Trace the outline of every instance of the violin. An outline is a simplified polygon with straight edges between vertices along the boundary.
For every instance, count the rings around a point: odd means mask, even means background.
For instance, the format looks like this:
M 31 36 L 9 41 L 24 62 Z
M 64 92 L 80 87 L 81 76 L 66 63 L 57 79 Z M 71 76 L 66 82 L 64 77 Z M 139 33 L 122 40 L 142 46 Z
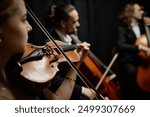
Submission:
M 31 82 L 44 83 L 50 81 L 55 75 L 59 70 L 57 66 L 58 66 L 59 63 L 64 62 L 67 60 L 60 54 L 55 45 L 51 42 L 47 42 L 44 46 L 36 46 L 32 44 L 29 43 L 26 48 L 27 48 L 25 52 L 23 54 L 20 61 L 18 61 L 19 66 L 23 67 L 22 68 L 21 75 L 28 80 L 33 81 Z M 80 59 L 80 57 L 76 51 L 76 46 L 74 45 L 66 45 L 62 42 L 60 41 L 56 41 L 56 42 L 59 46 L 65 53 L 71 61 L 72 62 L 78 62 Z
M 49 90 L 45 92 L 44 88 L 45 89 L 48 88 L 51 84 L 51 82 L 55 75 L 59 70 L 57 67 L 62 62 L 66 62 L 66 58 L 60 54 L 60 53 L 56 47 L 52 42 L 48 42 L 43 46 L 37 46 L 30 43 L 27 44 L 26 49 L 23 54 L 16 55 L 10 60 L 10 64 L 8 64 L 7 70 L 9 74 L 9 79 L 15 84 L 13 85 L 17 87 L 22 91 L 20 92 L 24 92 L 34 97 L 36 95 L 41 96 L 41 94 L 42 92 L 47 95 L 47 92 L 51 92 Z M 55 41 L 68 57 L 73 63 L 79 62 L 80 58 L 81 59 L 79 55 L 76 50 L 76 45 L 67 45 L 60 41 Z M 66 84 L 66 82 L 68 82 L 72 84 L 72 86 L 73 86 L 75 82 L 71 83 L 73 81 L 65 79 L 62 84 Z M 65 98 L 61 98 L 62 96 L 56 99 L 67 99 Z M 61 94 L 61 93 L 56 96 L 54 97 L 56 97 Z M 55 99 L 57 98 L 53 98 L 51 99 Z M 64 89 L 64 88 L 65 87 L 61 88 Z M 52 93 L 53 92 L 49 93 L 52 94 Z M 70 92 L 65 93 L 66 94 Z M 50 96 L 47 97 L 50 98 Z M 24 99 L 24 97 L 21 98 Z

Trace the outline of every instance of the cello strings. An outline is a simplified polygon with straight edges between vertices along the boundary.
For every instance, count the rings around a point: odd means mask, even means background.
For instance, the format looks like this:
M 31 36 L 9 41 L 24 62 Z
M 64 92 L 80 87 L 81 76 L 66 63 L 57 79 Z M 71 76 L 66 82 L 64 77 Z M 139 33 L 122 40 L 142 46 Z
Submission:
M 54 40 L 52 36 L 51 36 L 47 30 L 42 24 L 37 17 L 33 12 L 30 7 L 29 7 L 27 3 L 26 2 L 27 9 L 28 7 L 27 11 L 31 17 L 39 27 L 42 31 L 47 37 L 48 39 L 54 43 L 58 50 L 64 57 L 64 59 L 65 57 L 67 61 L 70 66 L 76 73 L 83 82 L 91 91 L 93 94 L 93 92 L 90 88 L 90 87 L 95 91 L 97 95 L 96 96 L 97 99 L 104 99 L 104 97 L 100 94 L 99 93 L 93 86 L 89 81 L 79 70 L 70 60 L 67 56 L 63 51 L 57 44 Z

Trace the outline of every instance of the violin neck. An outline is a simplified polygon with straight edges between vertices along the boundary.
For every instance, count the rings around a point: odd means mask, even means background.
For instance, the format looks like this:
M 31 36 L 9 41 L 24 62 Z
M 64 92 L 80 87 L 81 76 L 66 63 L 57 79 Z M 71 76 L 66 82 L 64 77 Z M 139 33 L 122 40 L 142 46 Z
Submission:
M 75 44 L 71 44 L 73 45 L 61 45 L 60 47 L 64 52 L 71 51 L 75 50 L 77 47 L 77 45 Z M 56 52 L 57 50 L 58 54 L 60 52 L 56 49 L 58 48 L 54 48 Z

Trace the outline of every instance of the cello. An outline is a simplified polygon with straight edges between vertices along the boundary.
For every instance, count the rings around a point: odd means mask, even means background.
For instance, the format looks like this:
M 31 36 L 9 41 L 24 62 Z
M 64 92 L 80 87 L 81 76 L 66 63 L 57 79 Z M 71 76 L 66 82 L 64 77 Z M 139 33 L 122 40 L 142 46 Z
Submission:
M 109 69 L 107 69 L 106 65 L 105 65 L 90 51 L 88 55 L 85 58 L 83 62 L 80 67 L 81 72 L 85 75 L 95 88 L 99 92 L 105 97 L 108 97 L 110 99 L 119 99 L 121 98 L 119 90 L 119 86 L 115 80 L 114 77 L 115 79 L 115 74 Z M 78 39 L 77 34 L 72 34 L 71 36 L 74 42 L 76 43 L 80 43 L 82 42 Z M 114 62 L 115 60 L 116 58 L 114 58 Z M 115 56 L 117 57 L 119 55 Z M 106 72 L 103 71 L 107 70 L 106 71 Z
M 141 89 L 142 89 L 147 92 L 150 92 L 150 56 L 147 56 L 145 52 L 143 51 L 142 50 L 139 54 L 143 60 L 143 62 L 139 67 L 138 65 L 137 74 L 137 82 Z M 148 35 L 150 34 L 144 35 L 146 34 L 142 35 L 137 39 L 137 42 L 136 40 L 135 45 L 141 45 L 147 48 L 149 48 L 149 37 Z

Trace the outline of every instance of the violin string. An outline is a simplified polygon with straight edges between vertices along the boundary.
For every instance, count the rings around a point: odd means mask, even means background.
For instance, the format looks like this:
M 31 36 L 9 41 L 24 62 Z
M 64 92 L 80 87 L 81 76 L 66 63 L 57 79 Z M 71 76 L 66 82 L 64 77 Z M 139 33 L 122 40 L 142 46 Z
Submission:
M 97 95 L 96 98 L 99 99 L 99 98 L 104 99 L 104 97 L 100 94 L 99 93 L 93 86 L 89 81 L 79 70 L 70 60 L 60 47 L 59 47 L 53 38 L 49 33 L 47 30 L 39 20 L 36 15 L 35 15 L 31 9 L 26 2 L 27 9 L 28 7 L 27 11 L 28 13 L 35 22 L 46 36 L 50 41 L 52 41 L 57 48 L 58 50 L 64 57 L 67 61 L 70 66 L 76 73 L 88 88 L 90 89 L 90 87 L 95 91 Z M 92 90 L 91 91 L 93 94 Z

